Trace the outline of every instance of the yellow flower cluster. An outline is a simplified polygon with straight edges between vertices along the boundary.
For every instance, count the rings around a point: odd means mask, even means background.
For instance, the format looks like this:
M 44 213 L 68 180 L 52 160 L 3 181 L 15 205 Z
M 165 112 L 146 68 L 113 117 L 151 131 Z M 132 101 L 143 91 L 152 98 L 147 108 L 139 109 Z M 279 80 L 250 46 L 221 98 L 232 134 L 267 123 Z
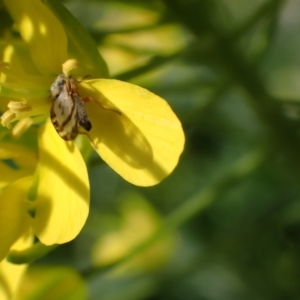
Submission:
M 89 73 L 93 79 L 78 80 L 78 92 L 83 99 L 87 97 L 94 100 L 86 103 L 87 114 L 92 124 L 89 136 L 96 151 L 107 164 L 126 180 L 136 185 L 149 186 L 157 184 L 172 172 L 177 164 L 184 145 L 184 136 L 181 124 L 165 100 L 142 88 L 132 84 L 110 79 L 103 79 L 108 73 L 104 62 L 87 34 L 81 34 L 77 41 L 73 29 L 84 30 L 67 14 L 66 22 L 62 22 L 63 8 L 59 3 L 55 9 L 51 1 L 25 0 L 19 1 L 4 0 L 5 5 L 13 19 L 22 39 L 8 37 L 0 66 L 1 74 L 0 109 L 4 112 L 1 118 L 2 125 L 13 128 L 8 133 L 15 139 L 5 138 L 0 144 L 0 151 L 2 172 L 0 209 L 2 230 L 0 234 L 0 262 L 15 245 L 25 240 L 24 247 L 31 243 L 35 235 L 43 245 L 61 244 L 74 239 L 82 228 L 88 215 L 90 193 L 87 169 L 79 149 L 74 141 L 65 141 L 56 132 L 49 118 L 50 106 L 49 89 L 58 74 L 64 73 L 75 78 L 82 78 Z M 28 147 L 22 138 L 27 130 L 31 128 L 38 138 L 36 147 Z M 120 114 L 113 113 L 110 109 L 102 109 L 105 107 L 116 109 Z

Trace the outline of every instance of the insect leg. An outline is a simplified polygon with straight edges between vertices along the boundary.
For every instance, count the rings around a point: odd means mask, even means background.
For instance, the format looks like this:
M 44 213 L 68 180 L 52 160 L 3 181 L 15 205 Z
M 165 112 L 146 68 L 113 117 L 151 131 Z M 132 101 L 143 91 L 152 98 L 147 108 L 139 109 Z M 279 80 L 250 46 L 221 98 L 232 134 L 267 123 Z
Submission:
M 77 133 L 84 135 L 86 135 L 88 138 L 91 144 L 94 149 L 94 150 L 98 150 L 98 147 L 97 146 L 93 141 L 88 132 L 84 131 L 80 131 Z
M 104 110 L 112 111 L 113 112 L 119 114 L 117 115 L 121 115 L 123 114 L 119 111 L 115 109 L 109 108 L 108 108 L 104 106 L 99 102 L 91 97 L 86 97 L 81 100 L 86 103 L 90 101 L 92 101 L 98 105 Z

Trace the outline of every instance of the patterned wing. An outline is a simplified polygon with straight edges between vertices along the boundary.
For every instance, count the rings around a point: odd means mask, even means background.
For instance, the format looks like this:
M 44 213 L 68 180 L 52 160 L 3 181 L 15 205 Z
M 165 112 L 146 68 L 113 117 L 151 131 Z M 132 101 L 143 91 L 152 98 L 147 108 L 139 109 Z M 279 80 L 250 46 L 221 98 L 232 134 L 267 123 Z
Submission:
M 89 119 L 88 118 L 86 110 L 84 103 L 81 99 L 77 94 L 74 94 L 73 96 L 73 100 L 74 100 L 77 107 L 77 111 L 78 115 L 79 125 L 87 131 L 90 131 L 92 127 L 92 125 Z
M 71 91 L 69 91 L 68 86 L 68 78 L 66 78 L 64 74 L 60 74 L 56 79 L 51 87 L 51 97 L 52 105 L 50 113 L 51 120 L 56 130 L 61 137 L 65 140 L 71 140 L 75 139 L 78 134 L 78 128 L 79 126 L 78 121 L 78 117 L 77 104 L 76 104 Z

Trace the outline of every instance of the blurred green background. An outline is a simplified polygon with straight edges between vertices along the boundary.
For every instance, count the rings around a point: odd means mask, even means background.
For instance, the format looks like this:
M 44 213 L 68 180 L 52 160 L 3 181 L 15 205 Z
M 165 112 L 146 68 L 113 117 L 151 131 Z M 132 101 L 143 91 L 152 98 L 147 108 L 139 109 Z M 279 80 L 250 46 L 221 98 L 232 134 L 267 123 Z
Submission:
M 300 0 L 125 0 L 71 0 L 62 2 L 81 22 L 94 38 L 110 69 L 111 77 L 138 84 L 165 98 L 183 123 L 186 139 L 185 150 L 175 171 L 159 185 L 148 188 L 136 187 L 127 183 L 102 162 L 95 153 L 89 165 L 92 198 L 90 215 L 86 225 L 77 239 L 60 247 L 33 265 L 29 274 L 34 277 L 36 270 L 57 265 L 73 268 L 74 275 L 60 273 L 60 285 L 66 287 L 70 276 L 86 283 L 88 294 L 76 293 L 71 297 L 49 299 L 157 300 L 162 299 L 218 300 L 251 299 L 300 299 L 300 78 Z M 48 290 L 53 292 L 56 283 L 48 283 Z

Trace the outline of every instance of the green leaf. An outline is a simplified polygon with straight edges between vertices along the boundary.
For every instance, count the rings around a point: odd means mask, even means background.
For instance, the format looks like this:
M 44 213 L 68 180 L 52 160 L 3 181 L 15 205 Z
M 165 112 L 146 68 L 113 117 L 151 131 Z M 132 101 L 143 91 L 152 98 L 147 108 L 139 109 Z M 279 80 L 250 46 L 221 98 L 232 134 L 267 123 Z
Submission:
M 96 44 L 89 34 L 79 21 L 63 6 L 60 2 L 52 0 L 42 0 L 48 7 L 62 24 L 68 36 L 72 51 L 75 57 L 79 63 L 79 69 L 85 69 L 88 75 L 99 78 L 108 77 L 108 70 L 105 62 L 99 52 Z

